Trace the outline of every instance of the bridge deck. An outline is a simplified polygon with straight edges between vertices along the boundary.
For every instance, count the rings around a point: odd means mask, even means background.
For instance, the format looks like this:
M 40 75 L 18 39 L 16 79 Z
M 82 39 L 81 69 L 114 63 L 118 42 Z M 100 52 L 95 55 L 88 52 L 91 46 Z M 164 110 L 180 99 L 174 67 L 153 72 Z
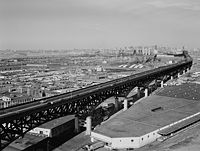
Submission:
M 138 137 L 158 129 L 175 122 L 185 118 L 198 112 L 200 112 L 200 102 L 198 102 L 194 100 L 190 100 L 178 98 L 168 97 L 155 95 L 144 99 L 140 102 L 130 108 L 126 111 L 122 113 L 110 120 L 104 124 L 98 127 L 94 130 L 94 133 L 98 133 L 112 138 L 119 137 Z M 151 110 L 154 109 L 158 108 L 161 109 L 159 107 L 163 107 L 162 108 L 161 110 Z

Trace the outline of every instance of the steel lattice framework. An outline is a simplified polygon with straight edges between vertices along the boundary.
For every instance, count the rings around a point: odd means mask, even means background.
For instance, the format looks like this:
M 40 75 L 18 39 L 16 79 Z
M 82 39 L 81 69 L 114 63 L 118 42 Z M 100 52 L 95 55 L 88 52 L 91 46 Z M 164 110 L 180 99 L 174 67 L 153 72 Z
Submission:
M 90 114 L 94 108 L 104 101 L 106 99 L 112 96 L 116 96 L 122 94 L 122 89 L 123 91 L 124 86 L 104 91 L 96 94 L 90 95 L 80 98 L 81 99 L 74 98 L 74 100 L 66 100 L 67 103 L 64 103 L 57 106 L 57 104 L 49 104 L 49 106 L 46 106 L 41 110 L 24 114 L 25 113 L 21 113 L 12 119 L 5 121 L 6 122 L 1 121 L 0 129 L 1 143 L 1 148 L 5 148 L 9 143 L 24 135 L 25 133 L 34 128 L 42 124 L 57 118 L 72 114 L 77 114 L 81 116 L 81 115 Z M 130 90 L 132 88 L 129 88 L 129 92 Z M 64 99 L 63 102 L 65 101 Z
M 161 79 L 162 80 L 167 80 L 171 76 L 175 76 L 179 73 L 185 71 L 192 66 L 192 61 L 186 62 L 179 64 L 174 65 L 167 68 L 167 67 L 156 69 L 146 72 L 139 73 L 139 74 L 123 78 L 113 81 L 84 89 L 79 90 L 76 92 L 45 99 L 48 101 L 44 103 L 37 102 L 33 104 L 27 105 L 22 108 L 23 106 L 13 108 L 3 114 L 0 115 L 0 151 L 7 146 L 12 142 L 18 138 L 23 136 L 26 132 L 42 124 L 57 118 L 72 114 L 82 115 L 89 114 L 101 103 L 106 99 L 112 96 L 126 96 L 133 88 L 137 86 L 142 87 L 148 87 L 148 84 L 155 80 Z

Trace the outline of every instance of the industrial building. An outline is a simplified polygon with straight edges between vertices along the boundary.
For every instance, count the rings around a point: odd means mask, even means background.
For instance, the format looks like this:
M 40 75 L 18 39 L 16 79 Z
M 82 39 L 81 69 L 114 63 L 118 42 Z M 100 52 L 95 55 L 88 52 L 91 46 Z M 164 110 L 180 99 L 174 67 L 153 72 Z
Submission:
M 28 132 L 30 134 L 36 135 L 39 136 L 50 137 L 54 137 L 59 135 L 65 131 L 67 130 L 72 131 L 74 131 L 74 127 L 75 119 L 74 115 L 70 115 L 68 116 L 62 117 L 49 122 L 41 125 L 40 126 L 33 129 Z
M 6 151 L 17 151 L 21 150 L 26 151 L 44 150 L 48 150 L 46 149 L 49 148 L 49 144 L 51 147 L 51 142 L 55 139 L 59 136 L 63 134 L 72 134 L 70 133 L 74 132 L 74 122 L 75 118 L 74 115 L 70 115 L 68 116 L 62 117 L 51 121 L 41 125 L 28 132 L 23 138 L 20 138 L 15 141 L 8 146 L 8 147 L 3 150 Z
M 112 118 L 107 122 L 98 127 L 96 127 L 94 131 L 91 132 L 91 139 L 100 141 L 104 142 L 109 147 L 113 149 L 128 148 L 139 148 L 150 143 L 155 141 L 158 139 L 170 136 L 184 128 L 199 121 L 200 121 L 200 103 L 195 99 L 188 99 L 164 96 L 160 96 L 160 94 L 141 99 L 140 101 L 122 113 Z

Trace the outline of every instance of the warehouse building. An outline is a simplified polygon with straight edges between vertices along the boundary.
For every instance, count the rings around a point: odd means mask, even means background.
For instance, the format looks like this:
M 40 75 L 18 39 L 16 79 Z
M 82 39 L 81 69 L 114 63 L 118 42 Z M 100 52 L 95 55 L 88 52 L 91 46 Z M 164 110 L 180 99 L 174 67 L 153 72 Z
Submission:
M 74 115 L 69 115 L 64 117 L 63 117 L 50 121 L 39 126 L 33 129 L 26 134 L 25 134 L 23 138 L 20 138 L 11 143 L 8 147 L 7 147 L 2 151 L 29 151 L 50 150 L 50 147 L 54 147 L 55 141 L 63 134 L 67 135 L 69 134 L 70 136 L 73 131 L 74 133 L 74 122 L 75 118 Z
M 69 115 L 64 117 L 63 117 L 50 121 L 35 128 L 29 131 L 28 133 L 31 134 L 39 136 L 48 137 L 54 137 L 59 135 L 65 131 L 67 130 L 72 131 L 74 131 L 75 116 L 73 115 Z
M 91 136 L 92 140 L 97 140 L 105 142 L 108 147 L 116 149 L 125 148 L 139 148 L 152 142 L 162 138 L 170 136 L 184 128 L 199 121 L 200 121 L 200 103 L 196 100 L 191 99 L 191 100 L 180 98 L 178 98 L 163 96 L 156 95 L 143 99 L 133 106 L 124 112 L 111 119 L 107 122 L 98 127 L 93 131 L 91 132 Z

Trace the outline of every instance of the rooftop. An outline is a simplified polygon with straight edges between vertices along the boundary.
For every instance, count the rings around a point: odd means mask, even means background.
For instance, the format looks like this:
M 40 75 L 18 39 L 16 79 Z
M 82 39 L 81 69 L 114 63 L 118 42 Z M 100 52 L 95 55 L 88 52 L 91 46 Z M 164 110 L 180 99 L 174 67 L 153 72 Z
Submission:
M 193 100 L 200 100 L 200 84 L 194 83 L 182 83 L 184 84 L 174 86 L 170 86 L 166 87 L 157 93 L 157 95 L 164 96 L 179 98 L 183 98 Z
M 43 124 L 37 127 L 43 128 L 50 129 L 51 129 L 58 126 L 63 124 L 74 119 L 76 117 L 73 115 L 70 115 L 66 116 L 59 118 L 56 119 Z
M 151 96 L 147 98 L 142 99 L 141 101 L 137 103 L 126 111 L 118 115 L 112 119 L 98 127 L 93 132 L 99 133 L 105 135 L 109 137 L 138 137 L 170 124 L 177 121 L 194 114 L 200 111 L 200 102 L 197 101 L 198 98 L 196 94 L 195 99 L 191 98 L 190 95 L 182 95 L 181 99 L 181 93 L 186 92 L 184 93 L 189 94 L 188 89 L 193 94 L 199 92 L 200 85 L 192 87 L 191 84 L 183 84 L 185 85 L 180 85 L 178 90 L 176 86 L 172 87 L 166 87 L 166 91 L 164 88 L 158 95 Z M 177 94 L 178 97 L 168 97 L 174 95 L 172 94 Z M 190 98 L 192 99 L 183 99 L 185 98 Z M 159 94 L 163 94 L 160 97 Z
M 34 144 L 36 144 L 41 141 L 45 139 L 44 137 L 41 137 L 33 135 L 25 134 L 23 138 L 20 138 L 11 143 L 11 144 L 7 147 L 2 151 L 18 151 L 23 150 L 29 147 Z

